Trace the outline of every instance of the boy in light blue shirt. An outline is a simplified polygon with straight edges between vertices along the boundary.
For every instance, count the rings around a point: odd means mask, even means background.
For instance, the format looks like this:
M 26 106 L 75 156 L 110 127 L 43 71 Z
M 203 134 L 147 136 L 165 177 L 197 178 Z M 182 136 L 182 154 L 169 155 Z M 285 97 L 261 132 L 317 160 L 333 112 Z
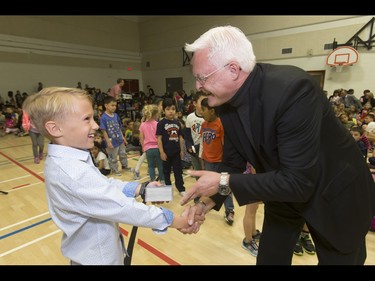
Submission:
M 181 230 L 194 228 L 194 232 L 199 231 L 199 221 L 189 226 L 186 216 L 175 216 L 170 210 L 152 205 L 148 206 L 137 201 L 134 197 L 139 195 L 145 187 L 137 182 L 127 182 L 103 176 L 93 163 L 89 149 L 93 147 L 95 132 L 100 128 L 94 120 L 93 108 L 91 99 L 84 90 L 68 88 L 51 87 L 45 88 L 38 93 L 30 96 L 24 103 L 24 109 L 29 115 L 37 129 L 52 142 L 48 146 L 48 155 L 45 162 L 44 174 L 49 210 L 54 223 L 63 231 L 61 250 L 63 255 L 70 260 L 71 264 L 94 265 L 122 265 L 126 251 L 122 235 L 119 228 L 119 222 L 126 224 L 151 228 L 156 232 L 165 232 L 169 226 Z M 150 182 L 151 186 L 159 186 L 159 182 Z

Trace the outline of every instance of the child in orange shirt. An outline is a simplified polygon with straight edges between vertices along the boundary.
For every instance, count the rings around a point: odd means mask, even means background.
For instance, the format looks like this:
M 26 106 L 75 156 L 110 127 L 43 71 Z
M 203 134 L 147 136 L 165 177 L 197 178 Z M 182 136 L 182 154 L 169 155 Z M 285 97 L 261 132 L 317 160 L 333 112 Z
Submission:
M 204 98 L 201 102 L 202 115 L 205 121 L 202 123 L 201 132 L 201 139 L 202 143 L 200 147 L 201 157 L 204 163 L 204 168 L 205 170 L 218 172 L 219 165 L 222 161 L 224 138 L 224 129 L 220 119 L 216 113 L 216 109 L 208 105 L 208 99 Z M 234 221 L 234 206 L 232 196 L 230 193 L 224 202 L 225 210 L 224 217 L 228 225 L 232 225 Z

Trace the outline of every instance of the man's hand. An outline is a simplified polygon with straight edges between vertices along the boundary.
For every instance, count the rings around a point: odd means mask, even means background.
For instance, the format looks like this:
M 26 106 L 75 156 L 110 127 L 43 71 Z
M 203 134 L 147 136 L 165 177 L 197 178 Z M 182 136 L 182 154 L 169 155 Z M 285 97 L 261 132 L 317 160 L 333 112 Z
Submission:
M 200 177 L 186 193 L 183 197 L 180 202 L 181 205 L 184 205 L 191 200 L 197 197 L 205 196 L 209 197 L 217 193 L 218 188 L 220 180 L 220 173 L 209 171 L 202 171 L 188 170 L 187 173 L 191 176 L 196 177 Z
M 181 216 L 189 218 L 188 219 L 188 221 L 189 227 L 185 228 L 182 228 L 178 229 L 181 233 L 186 234 L 190 234 L 194 233 L 194 234 L 198 232 L 200 228 L 200 225 L 204 223 L 205 218 L 204 205 L 200 203 L 197 204 L 193 206 L 187 206 L 184 210 Z

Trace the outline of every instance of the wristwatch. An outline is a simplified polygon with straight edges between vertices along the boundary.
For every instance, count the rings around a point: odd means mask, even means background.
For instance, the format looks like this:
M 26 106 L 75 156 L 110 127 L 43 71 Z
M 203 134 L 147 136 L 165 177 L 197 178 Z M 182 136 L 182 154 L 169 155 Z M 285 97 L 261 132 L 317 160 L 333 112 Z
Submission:
M 230 194 L 231 192 L 231 190 L 229 186 L 229 174 L 226 172 L 222 172 L 220 178 L 220 182 L 218 188 L 218 193 L 221 195 L 226 196 Z

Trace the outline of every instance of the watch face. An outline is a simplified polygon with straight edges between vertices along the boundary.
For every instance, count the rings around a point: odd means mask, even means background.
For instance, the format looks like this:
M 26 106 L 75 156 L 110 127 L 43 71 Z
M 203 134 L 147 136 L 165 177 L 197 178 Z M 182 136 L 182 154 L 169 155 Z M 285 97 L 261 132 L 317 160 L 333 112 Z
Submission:
M 224 195 L 228 195 L 230 192 L 229 186 L 225 185 L 220 185 L 218 189 L 219 194 Z

